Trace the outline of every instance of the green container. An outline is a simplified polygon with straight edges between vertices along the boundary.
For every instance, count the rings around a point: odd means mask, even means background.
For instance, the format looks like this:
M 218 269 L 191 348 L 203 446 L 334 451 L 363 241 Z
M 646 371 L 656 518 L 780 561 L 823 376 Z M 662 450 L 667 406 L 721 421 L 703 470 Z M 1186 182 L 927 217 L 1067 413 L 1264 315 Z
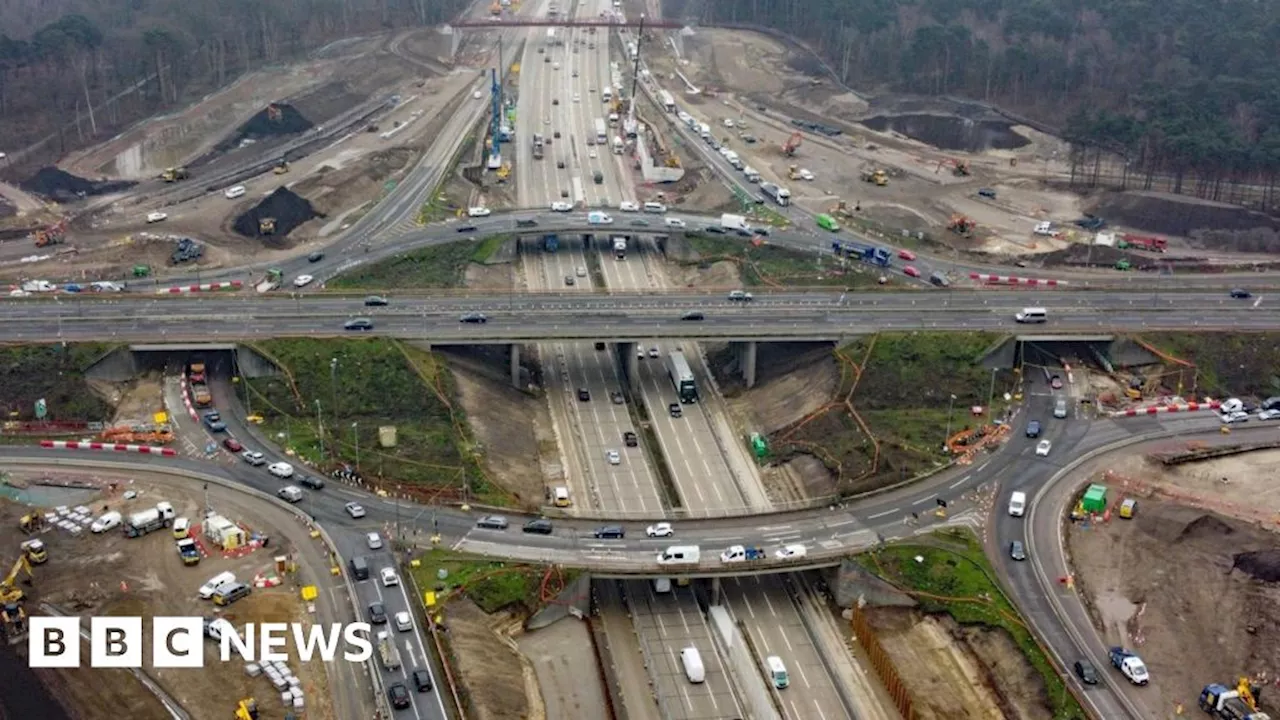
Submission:
M 1093 513 L 1101 513 L 1105 511 L 1107 502 L 1106 499 L 1107 488 L 1103 485 L 1093 484 L 1088 487 L 1084 494 L 1082 501 L 1083 508 L 1086 512 Z

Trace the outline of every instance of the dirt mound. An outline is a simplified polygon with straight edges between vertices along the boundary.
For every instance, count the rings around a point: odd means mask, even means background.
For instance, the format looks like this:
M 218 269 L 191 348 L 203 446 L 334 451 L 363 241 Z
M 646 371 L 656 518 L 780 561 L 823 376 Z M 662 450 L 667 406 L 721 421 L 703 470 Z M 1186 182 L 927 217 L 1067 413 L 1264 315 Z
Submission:
M 860 122 L 878 132 L 892 131 L 944 150 L 975 152 L 991 149 L 1002 150 L 1014 150 L 1030 144 L 1029 139 L 1013 131 L 1008 121 L 978 120 L 947 115 L 929 114 L 877 115 Z
M 1111 267 L 1121 260 L 1128 261 L 1135 270 L 1149 270 L 1158 269 L 1159 265 L 1153 259 L 1105 245 L 1095 245 L 1073 244 L 1061 250 L 1057 250 L 1040 256 L 1043 263 L 1047 265 L 1061 265 L 1083 267 Z
M 281 187 L 251 209 L 236 218 L 233 228 L 240 235 L 252 238 L 283 238 L 296 228 L 309 220 L 324 216 L 313 208 L 309 201 L 286 188 Z M 268 218 L 274 219 L 275 227 L 273 232 L 265 234 L 261 232 L 261 220 Z
M 1270 549 L 1265 550 L 1240 553 L 1233 556 L 1233 569 L 1238 569 L 1256 579 L 1266 582 L 1280 582 L 1280 550 Z
M 1209 514 L 1194 508 L 1170 505 L 1154 504 L 1144 509 L 1141 525 L 1142 529 L 1165 544 L 1188 543 L 1227 537 L 1236 533 L 1235 528 L 1217 516 Z
M 220 146 L 219 150 L 227 150 L 235 147 L 243 140 L 248 139 L 257 140 L 275 136 L 290 135 L 301 133 L 310 129 L 315 125 L 292 106 L 285 103 L 277 103 L 268 106 L 254 115 L 247 122 L 240 126 L 232 136 Z
M 1240 207 L 1182 196 L 1169 196 L 1153 193 L 1128 192 L 1106 194 L 1100 197 L 1090 210 L 1094 214 L 1107 219 L 1113 223 L 1148 231 L 1186 237 L 1196 230 L 1205 229 L 1228 230 L 1245 230 L 1260 227 L 1280 229 L 1280 219 Z
M 54 166 L 48 166 L 40 169 L 34 176 L 20 183 L 22 189 L 59 201 L 71 201 L 86 196 L 107 194 L 132 187 L 137 183 L 126 181 L 95 182 L 68 173 Z

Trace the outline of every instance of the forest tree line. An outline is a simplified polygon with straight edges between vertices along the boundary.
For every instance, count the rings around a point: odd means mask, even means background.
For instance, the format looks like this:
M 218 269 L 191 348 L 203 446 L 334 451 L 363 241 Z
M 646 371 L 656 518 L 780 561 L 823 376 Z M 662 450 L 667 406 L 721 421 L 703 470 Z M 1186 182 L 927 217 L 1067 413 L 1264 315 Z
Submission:
M 56 131 L 63 131 L 52 147 L 54 155 L 100 139 L 137 120 L 221 87 L 247 71 L 300 56 L 339 38 L 379 31 L 447 23 L 468 5 L 468 0 L 171 0 L 0 0 L 0 102 L 0 135 L 5 145 L 0 151 L 12 153 Z
M 1252 0 L 848 0 L 664 0 L 664 11 L 710 23 L 737 23 L 774 28 L 798 38 L 828 61 L 845 84 L 857 89 L 960 96 L 986 101 L 1056 127 L 1079 148 L 1102 149 L 1120 155 L 1131 178 L 1153 173 L 1194 178 L 1198 194 L 1212 196 L 1215 183 L 1254 183 L 1272 186 L 1280 166 L 1280 3 Z

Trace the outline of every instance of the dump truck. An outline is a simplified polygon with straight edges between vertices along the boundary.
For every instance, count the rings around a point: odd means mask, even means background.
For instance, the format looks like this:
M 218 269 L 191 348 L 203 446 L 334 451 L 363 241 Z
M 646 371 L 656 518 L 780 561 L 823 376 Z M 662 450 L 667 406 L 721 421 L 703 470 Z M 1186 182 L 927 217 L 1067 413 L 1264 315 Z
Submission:
M 190 178 L 188 170 L 184 167 L 170 167 L 163 171 L 160 177 L 165 182 L 170 183 Z
M 399 669 L 401 665 L 399 653 L 388 631 L 380 631 L 377 636 L 377 645 L 380 658 L 384 667 L 388 670 L 395 670 Z
M 1149 681 L 1149 675 L 1144 663 L 1138 655 L 1123 647 L 1112 647 L 1109 651 L 1109 657 L 1112 665 L 1122 673 L 1132 684 L 1143 686 L 1147 685 Z
M 194 540 L 188 538 L 177 541 L 176 545 L 178 552 L 182 560 L 183 564 L 189 566 L 199 564 L 201 557 L 198 548 Z
M 888 175 L 883 169 L 876 169 L 862 173 L 862 181 L 873 184 L 877 186 L 887 186 L 888 182 Z
M 282 280 L 282 271 L 277 268 L 272 268 L 267 270 L 265 277 L 256 284 L 255 288 L 258 293 L 266 293 L 279 287 Z
M 188 378 L 190 383 L 204 383 L 206 380 L 206 367 L 204 362 L 193 362 L 189 364 L 188 373 Z
M 1211 716 L 1223 720 L 1270 720 L 1269 714 L 1257 711 L 1252 689 L 1246 679 L 1236 688 L 1229 688 L 1221 684 L 1210 684 L 1203 689 L 1198 702 L 1200 708 Z
M 832 245 L 833 253 L 847 257 L 855 258 L 862 262 L 880 267 L 889 267 L 892 263 L 892 254 L 888 249 L 854 242 L 847 242 L 833 241 Z
M 192 399 L 197 407 L 207 407 L 212 404 L 212 399 L 211 394 L 206 385 L 202 383 L 196 383 L 191 386 Z
M 156 530 L 166 527 L 174 516 L 174 511 L 172 505 L 166 502 L 160 502 L 156 507 L 132 514 L 127 517 L 123 525 L 126 537 L 140 537 Z

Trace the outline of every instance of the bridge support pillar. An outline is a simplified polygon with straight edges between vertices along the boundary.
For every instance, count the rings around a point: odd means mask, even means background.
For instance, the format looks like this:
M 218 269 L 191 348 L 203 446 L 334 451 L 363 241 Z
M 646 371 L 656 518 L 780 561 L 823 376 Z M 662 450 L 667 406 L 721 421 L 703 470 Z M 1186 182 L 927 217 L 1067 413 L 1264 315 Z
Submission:
M 450 61 L 456 60 L 456 58 L 460 43 L 461 33 L 458 29 L 448 25 L 444 25 L 440 30 L 441 33 L 450 37 Z
M 722 604 L 723 596 L 723 592 L 721 578 L 717 576 L 711 578 L 710 599 L 710 605 L 716 606 Z
M 748 341 L 739 345 L 739 364 L 742 370 L 744 383 L 747 388 L 752 388 L 756 385 L 757 341 Z
M 512 385 L 517 389 L 521 389 L 520 345 L 513 343 L 510 346 L 510 372 Z
M 637 353 L 638 345 L 634 342 L 621 342 L 616 345 L 623 373 L 627 379 L 630 389 L 634 394 L 640 390 L 639 365 Z

